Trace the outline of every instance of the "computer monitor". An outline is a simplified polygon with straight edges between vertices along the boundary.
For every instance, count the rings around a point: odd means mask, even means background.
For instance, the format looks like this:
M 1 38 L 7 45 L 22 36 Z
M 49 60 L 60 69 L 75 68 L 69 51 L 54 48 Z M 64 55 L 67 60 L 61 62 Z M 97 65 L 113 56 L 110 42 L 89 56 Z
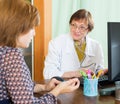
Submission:
M 109 22 L 107 23 L 108 31 L 108 77 L 109 81 L 116 81 L 120 80 L 120 22 Z

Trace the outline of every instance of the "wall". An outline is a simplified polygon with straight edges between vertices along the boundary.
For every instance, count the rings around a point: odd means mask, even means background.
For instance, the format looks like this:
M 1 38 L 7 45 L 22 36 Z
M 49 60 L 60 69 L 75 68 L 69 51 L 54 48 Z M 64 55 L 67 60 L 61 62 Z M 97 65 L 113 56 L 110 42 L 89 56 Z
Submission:
M 102 46 L 104 54 L 105 63 L 105 67 L 108 67 L 108 52 L 107 45 L 108 47 L 107 40 L 107 22 L 111 21 L 112 22 L 120 21 L 120 13 L 118 13 L 118 12 L 120 8 L 120 0 L 53 0 L 52 4 L 53 9 L 52 10 L 53 12 L 52 17 L 53 15 L 52 28 L 52 38 L 54 38 L 63 33 L 65 33 L 69 32 L 69 24 L 68 26 L 69 19 L 72 13 L 79 9 L 83 9 L 82 8 L 86 9 L 91 12 L 95 25 L 94 29 L 93 30 L 89 35 L 91 37 L 100 42 Z

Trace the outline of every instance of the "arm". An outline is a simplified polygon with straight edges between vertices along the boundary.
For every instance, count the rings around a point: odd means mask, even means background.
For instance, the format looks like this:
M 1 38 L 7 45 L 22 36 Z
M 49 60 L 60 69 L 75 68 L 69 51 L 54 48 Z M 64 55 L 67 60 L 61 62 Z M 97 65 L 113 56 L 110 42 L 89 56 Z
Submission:
M 104 69 L 104 57 L 102 48 L 100 44 L 97 44 L 99 45 L 95 48 L 97 49 L 96 53 L 96 57 L 97 69 Z
M 35 84 L 34 89 L 34 93 L 39 93 L 37 92 L 45 91 L 45 85 L 39 84 Z
M 59 81 L 54 78 L 53 77 L 50 81 L 45 84 L 35 84 L 34 91 L 34 93 L 37 93 L 41 91 L 50 91 L 56 87 L 56 85 L 57 85 L 61 82 Z
M 101 74 L 99 76 L 106 74 L 108 71 L 108 69 L 106 68 L 104 68 L 104 57 L 101 45 L 99 44 L 97 48 L 96 57 L 97 55 L 96 59 L 97 61 L 97 65 L 98 65 L 96 69 L 96 73 L 97 73 Z
M 65 72 L 62 76 L 62 77 L 67 78 L 77 77 L 81 77 L 80 71 L 79 70 L 77 71 L 73 71 Z
M 48 54 L 45 60 L 45 66 L 43 72 L 44 70 L 43 74 L 45 79 L 49 79 L 53 77 L 54 76 L 62 76 L 63 74 L 63 72 L 61 70 L 61 59 L 60 46 L 56 46 L 57 43 L 53 40 L 51 41 L 50 41 L 48 50 Z M 57 47 L 59 47 L 59 51 L 58 48 Z
M 9 94 L 12 100 L 15 104 L 42 104 L 40 103 L 45 104 L 49 102 L 51 102 L 53 104 L 57 103 L 56 102 L 56 97 L 53 95 L 49 93 L 44 95 L 43 96 L 39 98 L 35 98 L 33 95 L 33 88 L 34 86 L 30 76 L 30 73 L 28 67 L 27 67 L 23 57 L 20 52 L 16 52 L 12 51 L 14 52 L 9 52 L 6 56 L 4 60 L 5 60 L 4 67 L 3 65 L 6 75 L 5 73 L 6 86 Z M 44 88 L 43 86 L 42 88 Z
M 54 78 L 52 78 L 48 83 L 44 85 L 45 90 L 44 88 L 45 91 L 51 91 L 49 93 L 55 96 L 58 96 L 60 94 L 71 92 L 75 90 L 79 87 L 80 83 L 78 79 L 79 78 L 74 78 L 67 81 L 61 82 L 57 80 Z

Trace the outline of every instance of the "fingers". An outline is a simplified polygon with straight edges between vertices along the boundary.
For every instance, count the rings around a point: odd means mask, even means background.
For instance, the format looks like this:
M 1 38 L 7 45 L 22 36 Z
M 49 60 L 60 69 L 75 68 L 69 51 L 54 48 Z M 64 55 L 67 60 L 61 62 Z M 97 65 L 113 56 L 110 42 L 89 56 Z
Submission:
M 52 81 L 50 82 L 53 82 L 54 84 L 58 84 L 62 81 L 60 81 L 54 78 L 50 80 Z
M 46 91 L 49 91 L 56 87 L 59 83 L 62 83 L 54 78 L 52 78 L 48 84 L 47 83 L 45 87 Z
M 79 89 L 80 81 L 79 82 L 78 78 L 74 78 L 69 80 L 68 79 L 68 83 L 67 87 L 68 87 L 70 92 L 71 92 L 77 89 L 78 87 Z
M 58 79 L 53 78 L 50 82 L 51 87 L 53 88 L 62 82 L 57 80 Z
M 79 79 L 77 78 L 73 78 L 63 82 L 57 80 L 53 78 L 52 80 L 55 82 L 53 83 L 57 85 L 56 86 L 60 84 L 60 83 L 64 85 L 61 86 L 63 86 L 66 87 L 64 86 L 69 87 L 74 87 L 75 89 L 79 87 L 80 83 Z
M 69 80 L 67 81 L 69 81 L 69 85 L 75 88 L 75 89 L 79 87 L 80 83 L 81 82 L 77 79 L 79 78 L 74 78 Z
M 72 78 L 74 79 L 70 79 L 66 81 L 62 82 L 55 87 L 51 92 L 52 93 L 56 96 L 57 95 L 64 93 L 66 93 L 71 92 L 75 90 L 79 87 L 80 83 L 81 82 L 77 79 L 79 78 Z
M 104 74 L 108 73 L 108 69 L 104 69 Z
M 74 78 L 73 81 L 75 82 L 75 86 L 78 88 L 80 84 L 80 82 L 78 78 Z

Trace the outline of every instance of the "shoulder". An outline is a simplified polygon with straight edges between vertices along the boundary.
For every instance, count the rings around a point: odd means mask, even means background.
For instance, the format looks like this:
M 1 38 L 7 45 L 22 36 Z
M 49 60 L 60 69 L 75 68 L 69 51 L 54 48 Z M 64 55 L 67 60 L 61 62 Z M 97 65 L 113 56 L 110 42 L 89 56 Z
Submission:
M 87 37 L 87 43 L 93 46 L 100 46 L 100 43 L 96 40 L 89 37 Z
M 17 48 L 9 47 L 3 47 L 4 51 L 4 53 L 8 54 L 12 54 L 10 55 L 15 54 L 22 54 L 22 53 L 21 49 Z
M 4 46 L 6 47 L 1 47 L 0 50 L 1 57 L 7 60 L 8 59 L 12 59 L 10 60 L 15 59 L 18 57 L 22 57 L 22 53 L 20 49 L 16 48 L 8 47 Z
M 68 34 L 63 34 L 51 40 L 50 43 L 51 44 L 58 47 L 62 47 L 66 45 L 67 41 L 70 40 L 70 35 Z
M 69 38 L 69 34 L 62 34 L 60 35 L 52 40 L 52 41 L 56 42 L 60 42 L 65 40 Z
M 101 50 L 102 52 L 102 47 L 100 43 L 96 40 L 89 37 L 87 37 L 87 42 L 86 40 L 87 45 L 87 49 L 92 51 L 93 53 L 98 51 Z

